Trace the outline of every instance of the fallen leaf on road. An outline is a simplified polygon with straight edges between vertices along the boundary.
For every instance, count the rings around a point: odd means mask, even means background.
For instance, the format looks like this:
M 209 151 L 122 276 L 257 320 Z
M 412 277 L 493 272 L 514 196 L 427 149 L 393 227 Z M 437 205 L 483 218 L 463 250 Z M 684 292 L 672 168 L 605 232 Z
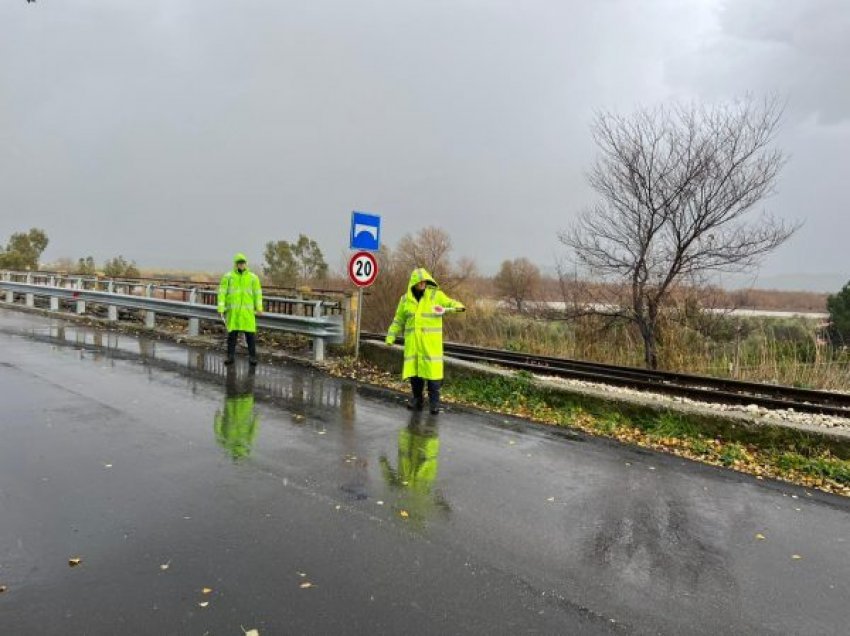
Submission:
M 69 559 L 68 563 L 70 567 L 75 567 L 81 564 L 82 560 L 80 557 L 73 557 Z
M 376 502 L 377 505 L 382 506 L 384 505 L 384 502 L 380 500 Z
M 107 469 L 112 467 L 114 465 L 112 464 L 106 464 L 105 463 L 104 468 L 108 468 Z
M 765 535 L 761 534 L 762 533 L 757 533 L 754 537 L 758 540 L 764 540 L 766 539 Z
M 797 560 L 803 559 L 802 558 L 802 556 L 798 554 L 794 554 L 793 556 L 792 554 L 792 559 Z
M 260 636 L 260 634 L 258 630 L 257 629 L 253 629 L 246 631 L 243 627 L 243 631 L 245 635 L 246 636 Z
M 405 510 L 401 510 L 399 513 L 401 517 L 406 519 L 407 518 L 409 517 L 409 513 Z
M 325 435 L 326 433 L 326 431 L 320 431 L 319 430 L 318 435 Z
M 213 589 L 211 588 L 206 587 L 202 588 L 202 594 L 207 595 L 211 594 L 213 591 Z
M 555 501 L 555 497 L 550 497 L 548 498 L 547 499 L 548 502 L 553 502 Z
M 517 443 L 513 440 L 508 441 L 509 445 L 514 445 Z
M 307 581 L 298 586 L 302 589 L 308 589 L 313 587 L 313 585 L 311 582 Z
M 208 601 L 198 602 L 199 607 L 204 608 L 208 606 L 209 604 L 209 602 Z
M 171 561 L 169 560 L 168 562 L 160 565 L 160 569 L 163 571 L 168 570 L 170 566 Z
M 302 578 L 304 578 L 308 575 L 306 573 L 302 572 L 297 572 L 298 576 Z

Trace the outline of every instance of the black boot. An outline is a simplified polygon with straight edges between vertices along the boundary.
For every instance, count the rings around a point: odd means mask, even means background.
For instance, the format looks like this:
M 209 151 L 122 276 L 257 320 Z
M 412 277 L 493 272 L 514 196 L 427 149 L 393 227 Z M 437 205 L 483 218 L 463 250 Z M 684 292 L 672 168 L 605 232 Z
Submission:
M 226 366 L 230 366 L 234 364 L 234 359 L 230 357 L 229 357 L 225 359 L 224 363 Z
M 423 410 L 424 402 L 422 398 L 413 397 L 409 399 L 406 405 L 407 409 L 413 411 L 419 411 Z

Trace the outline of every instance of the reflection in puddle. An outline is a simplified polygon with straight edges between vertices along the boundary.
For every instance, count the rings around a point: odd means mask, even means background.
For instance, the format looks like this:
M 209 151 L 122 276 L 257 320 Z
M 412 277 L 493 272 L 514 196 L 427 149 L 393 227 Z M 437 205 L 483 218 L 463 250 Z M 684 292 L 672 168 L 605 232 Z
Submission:
M 438 471 L 440 443 L 437 418 L 420 412 L 413 412 L 410 417 L 409 424 L 398 433 L 398 461 L 395 469 L 386 456 L 381 456 L 380 461 L 382 472 L 387 483 L 400 492 L 399 505 L 409 513 L 411 521 L 422 523 L 436 512 L 448 513 L 451 509 L 444 497 L 434 486 Z
M 74 325 L 55 323 L 47 326 L 16 330 L 37 341 L 45 341 L 53 344 L 78 347 L 81 358 L 139 360 L 154 367 L 188 369 L 194 372 L 186 377 L 193 391 L 211 376 L 228 379 L 228 367 L 223 364 L 224 358 L 220 352 L 157 340 L 144 335 L 136 336 L 113 332 L 103 332 Z M 354 388 L 338 382 L 322 374 L 305 368 L 295 371 L 285 366 L 261 365 L 257 368 L 254 383 L 255 395 L 259 400 L 282 401 L 300 422 L 308 415 L 316 416 L 310 409 L 326 409 L 341 412 L 343 423 L 354 421 Z M 150 378 L 156 377 L 151 368 Z
M 214 424 L 214 429 L 217 442 L 225 449 L 233 460 L 237 461 L 249 455 L 259 427 L 259 417 L 255 410 L 254 395 L 254 386 L 255 372 L 254 367 L 242 372 L 231 366 L 227 372 L 226 389 L 223 409 L 216 412 Z

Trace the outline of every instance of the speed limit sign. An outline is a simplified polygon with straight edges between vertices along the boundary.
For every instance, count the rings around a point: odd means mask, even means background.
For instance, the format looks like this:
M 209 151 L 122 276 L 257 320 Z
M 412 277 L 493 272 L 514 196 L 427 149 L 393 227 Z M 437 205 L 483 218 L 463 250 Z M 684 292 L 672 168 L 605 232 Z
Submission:
M 361 251 L 354 254 L 350 259 L 348 268 L 349 276 L 352 282 L 359 287 L 367 287 L 374 283 L 378 273 L 378 265 L 375 256 L 369 252 Z

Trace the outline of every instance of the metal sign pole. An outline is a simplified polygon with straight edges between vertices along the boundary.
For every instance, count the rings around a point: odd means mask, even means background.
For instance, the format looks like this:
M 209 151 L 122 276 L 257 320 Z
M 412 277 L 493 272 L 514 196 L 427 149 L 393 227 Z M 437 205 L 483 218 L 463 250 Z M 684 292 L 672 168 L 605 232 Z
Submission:
M 363 288 L 358 288 L 358 302 L 356 326 L 355 349 L 355 360 L 359 359 L 360 340 L 363 305 Z

